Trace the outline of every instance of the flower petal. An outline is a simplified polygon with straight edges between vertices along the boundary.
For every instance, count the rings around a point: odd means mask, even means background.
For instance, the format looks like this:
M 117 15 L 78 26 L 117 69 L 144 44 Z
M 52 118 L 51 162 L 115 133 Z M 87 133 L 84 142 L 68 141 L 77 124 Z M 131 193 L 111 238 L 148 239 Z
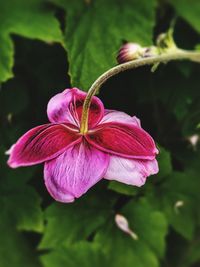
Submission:
M 124 123 L 133 124 L 137 126 L 141 127 L 140 120 L 135 116 L 132 117 L 124 112 L 112 110 L 106 109 L 104 115 L 104 116 L 100 122 L 99 123 L 99 124 L 113 122 L 117 122 Z
M 82 113 L 82 109 L 84 101 L 85 98 L 87 94 L 84 92 L 76 88 L 71 88 L 73 89 L 67 89 L 51 98 L 49 102 L 47 107 L 47 111 L 48 117 L 51 122 L 55 122 L 60 123 L 66 122 L 71 123 L 79 127 Z M 90 106 L 89 117 L 89 128 L 91 128 L 98 124 L 98 122 L 102 119 L 104 112 L 104 108 L 103 104 L 99 98 L 93 96 L 92 101 L 92 102 Z
M 159 169 L 158 168 L 158 164 L 156 159 L 152 160 L 136 160 L 123 158 L 116 156 L 111 156 L 109 166 L 105 175 L 104 174 L 104 178 L 110 180 L 114 180 L 130 185 L 141 186 L 146 182 L 146 178 L 151 175 L 158 173 Z
M 101 150 L 107 152 L 111 154 L 118 155 L 123 157 L 139 159 L 154 159 L 155 155 L 158 151 L 152 138 L 148 133 L 141 128 L 135 125 L 118 123 L 106 123 L 102 124 L 93 131 L 89 132 L 86 137 L 89 143 Z
M 37 164 L 53 158 L 57 156 L 61 153 L 70 145 L 79 142 L 81 139 L 80 135 L 78 135 L 78 132 L 71 128 L 67 127 L 67 125 L 61 124 L 46 124 L 44 125 L 38 126 L 30 130 L 22 136 L 12 148 L 9 160 L 8 161 L 8 165 L 13 168 L 21 166 L 25 166 Z
M 45 163 L 44 175 L 45 179 L 45 183 L 48 190 L 52 197 L 56 200 L 62 202 L 73 202 L 75 198 L 77 198 L 84 194 L 84 193 L 101 179 L 102 179 L 107 169 L 109 161 L 109 155 L 100 151 L 95 148 L 91 146 L 83 139 L 84 141 L 69 148 L 62 154 L 58 157 L 52 160 Z

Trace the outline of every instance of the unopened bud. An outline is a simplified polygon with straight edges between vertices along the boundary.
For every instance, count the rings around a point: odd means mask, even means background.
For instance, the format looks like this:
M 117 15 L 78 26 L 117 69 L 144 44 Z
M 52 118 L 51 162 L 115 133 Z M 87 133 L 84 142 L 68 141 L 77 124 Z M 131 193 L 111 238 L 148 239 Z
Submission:
M 11 123 L 13 118 L 13 114 L 12 113 L 8 113 L 7 118 L 8 122 Z
M 136 43 L 125 43 L 120 49 L 117 58 L 118 63 L 123 63 L 141 58 L 149 57 L 153 56 L 158 55 L 159 52 L 157 47 L 153 46 L 149 47 L 143 47 Z
M 121 229 L 124 232 L 130 235 L 134 240 L 138 240 L 138 236 L 129 228 L 129 224 L 126 218 L 123 216 L 119 214 L 116 214 L 115 219 L 116 224 L 120 230 Z
M 184 206 L 184 201 L 180 200 L 178 200 L 174 205 L 174 209 L 177 214 L 179 213 L 179 211 L 180 207 Z
M 119 64 L 123 63 L 136 59 L 140 58 L 141 56 L 144 52 L 144 48 L 139 45 L 140 44 L 134 43 L 125 43 L 120 49 L 118 53 L 117 60 Z
M 200 139 L 198 134 L 193 134 L 195 135 L 190 136 L 187 138 L 189 142 L 193 148 L 195 150 L 197 147 L 197 143 L 198 145 L 199 139 Z

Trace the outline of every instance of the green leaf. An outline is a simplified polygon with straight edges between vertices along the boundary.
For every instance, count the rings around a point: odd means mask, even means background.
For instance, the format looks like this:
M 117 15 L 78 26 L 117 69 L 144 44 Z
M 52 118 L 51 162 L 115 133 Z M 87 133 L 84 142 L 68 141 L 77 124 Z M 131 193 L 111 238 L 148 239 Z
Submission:
M 193 240 L 192 239 L 194 235 L 195 227 L 195 217 L 194 204 L 192 200 L 188 197 L 186 195 L 174 192 L 169 192 L 161 199 L 162 205 L 162 210 L 165 214 L 169 222 L 176 231 L 184 237 L 189 240 Z
M 154 251 L 156 255 L 160 258 L 164 255 L 165 249 L 165 236 L 167 232 L 167 224 L 164 214 L 153 208 L 146 198 L 141 198 L 138 202 L 132 201 L 123 208 L 121 212 L 127 217 L 130 222 L 130 227 L 132 227 L 138 236 L 138 238 L 150 247 Z M 148 224 L 146 223 L 148 220 Z
M 17 192 L 13 192 L 12 195 L 9 195 L 9 200 L 8 205 L 6 208 L 7 211 L 12 211 L 12 216 L 14 216 L 17 222 L 17 228 L 20 230 L 33 231 L 41 233 L 43 229 L 43 216 L 42 211 L 40 205 L 40 199 L 32 187 L 28 186 L 24 186 L 21 190 Z M 13 210 L 13 203 L 18 207 Z
M 3 156 L 1 159 L 0 194 L 0 204 L 1 208 L 0 217 L 0 234 L 2 242 L 3 242 L 0 248 L 0 266 L 7 267 L 15 266 L 16 267 L 39 267 L 40 265 L 36 258 L 36 254 L 25 237 L 20 231 L 24 230 L 27 231 L 32 231 L 41 233 L 43 229 L 43 216 L 40 204 L 40 198 L 32 186 L 26 185 L 26 181 L 31 178 L 32 172 L 23 169 L 15 170 L 11 170 L 3 164 Z M 0 155 L 2 155 L 2 151 L 6 151 L 2 146 Z
M 199 175 L 186 169 L 184 173 L 179 172 L 175 172 L 171 173 L 166 180 L 165 184 L 162 184 L 154 200 L 155 206 L 159 205 L 162 211 L 166 216 L 169 222 L 175 230 L 185 238 L 191 241 L 194 236 L 195 230 L 197 223 L 197 219 L 199 211 L 197 205 L 195 204 L 199 202 L 199 188 L 200 184 L 199 179 Z M 159 203 L 157 200 L 159 197 Z
M 171 157 L 170 152 L 169 152 L 165 149 L 161 147 L 159 147 L 159 155 L 157 157 L 159 168 L 159 173 L 157 175 L 153 177 L 154 181 L 158 181 L 163 179 L 167 177 L 172 171 Z
M 30 246 L 25 237 L 15 229 L 11 217 L 9 218 L 1 209 L 0 229 L 1 241 L 2 243 L 0 247 L 0 266 L 5 267 L 39 267 L 41 266 L 37 260 L 36 255 L 36 254 Z
M 131 266 L 144 267 L 148 266 L 155 267 L 159 266 L 158 258 L 162 258 L 164 254 L 165 248 L 165 238 L 167 231 L 167 225 L 165 217 L 162 213 L 156 210 L 152 207 L 150 205 L 144 197 L 138 201 L 132 201 L 127 204 L 120 212 L 128 220 L 130 228 L 138 236 L 138 240 L 134 240 L 131 236 L 121 231 L 114 223 L 114 219 L 105 225 L 97 234 L 94 241 L 101 245 L 104 252 L 110 263 L 109 267 L 110 266 L 114 266 L 116 267 L 120 266 L 133 267 Z
M 158 258 L 162 258 L 165 248 L 165 241 L 164 241 L 167 230 L 167 226 L 165 218 L 162 213 L 154 210 L 148 203 L 146 199 L 141 199 L 135 203 L 132 201 L 123 208 L 120 213 L 124 215 L 128 219 L 131 229 L 133 229 L 138 236 L 139 240 L 134 240 L 128 235 L 120 230 L 114 223 L 114 217 L 110 217 L 108 221 L 103 225 L 97 233 L 93 241 L 89 243 L 84 241 L 58 248 L 48 254 L 41 257 L 43 263 L 45 267 L 50 267 L 57 266 L 55 267 L 66 266 L 72 267 L 81 266 L 89 267 L 96 266 L 113 266 L 117 267 L 123 265 L 127 267 L 137 266 L 138 267 L 144 267 L 148 266 L 155 267 L 159 266 Z
M 34 231 L 38 232 L 42 232 L 43 228 L 43 220 L 42 211 L 40 205 L 40 199 L 38 195 L 31 186 L 23 185 L 19 184 L 18 189 L 17 186 L 5 188 L 5 187 L 1 188 L 0 192 L 1 196 L 0 195 L 1 210 L 3 209 L 12 220 L 16 223 L 16 227 L 20 230 Z M 15 177 L 10 177 L 10 179 L 15 179 Z
M 200 261 L 200 252 L 199 254 L 200 248 L 200 241 L 198 236 L 193 242 L 192 241 L 188 248 L 184 258 L 183 267 L 191 266 L 193 264 L 199 261 Z M 196 266 L 198 266 L 197 264 Z
M 186 0 L 179 0 L 173 1 L 175 0 L 170 0 L 171 5 L 175 8 L 176 12 L 188 22 L 194 29 L 200 33 L 200 19 L 199 15 L 200 11 L 200 4 L 199 0 L 193 0 L 192 3 L 190 1 Z
M 62 43 L 62 36 L 58 21 L 57 21 L 52 12 L 49 8 L 44 6 L 43 0 L 29 0 L 31 1 L 21 0 L 18 1 L 10 0 L 7 1 L 1 1 L 0 4 L 1 15 L 0 16 L 0 78 L 0 82 L 4 82 L 13 76 L 12 68 L 14 63 L 13 57 L 14 55 L 14 49 L 13 44 L 11 38 L 11 34 L 15 34 L 34 39 L 38 39 L 49 43 L 53 42 L 57 42 Z
M 0 45 L 1 43 L 0 50 L 0 82 L 4 82 L 10 78 L 12 78 L 13 77 L 12 68 L 14 64 L 14 46 L 12 42 L 11 38 L 7 33 L 5 34 L 0 33 Z M 1 26 L 0 28 L 1 30 Z
M 195 46 L 195 50 L 200 51 L 200 44 L 199 44 Z
M 134 196 L 138 193 L 137 192 L 139 189 L 133 186 L 124 184 L 116 181 L 113 181 L 109 182 L 108 190 L 109 189 L 110 189 L 118 193 L 129 196 Z
M 70 73 L 72 80 L 72 86 L 80 86 L 83 90 L 87 90 L 93 81 L 106 70 L 117 64 L 116 60 L 117 52 L 122 44 L 122 40 L 132 41 L 144 45 L 150 45 L 152 42 L 152 34 L 154 25 L 156 2 L 155 0 L 146 0 L 142 1 L 134 0 L 129 0 L 125 2 L 123 0 L 111 1 L 104 0 L 88 1 L 79 1 L 78 5 L 76 1 L 70 0 L 66 1 L 62 0 L 52 0 L 50 1 L 63 7 L 66 11 L 66 17 L 65 46 L 67 50 L 70 64 Z
M 99 199 L 97 194 L 90 194 L 73 203 L 66 205 L 55 203 L 48 207 L 46 211 L 46 215 L 47 225 L 44 232 L 44 235 L 39 247 L 40 249 L 55 248 L 63 244 L 69 244 L 78 240 L 85 239 L 103 224 L 104 224 L 107 219 L 110 215 L 111 210 L 111 206 L 113 202 L 108 199 L 108 197 L 103 197 Z
M 43 228 L 43 215 L 41 207 L 41 200 L 39 196 L 34 189 L 34 188 L 26 184 L 28 180 L 32 177 L 33 173 L 33 169 L 22 169 L 13 170 L 9 168 L 3 164 L 3 160 L 4 159 L 0 158 L 1 162 L 0 190 L 0 204 L 2 213 L 0 215 L 0 220 L 5 219 L 1 216 L 7 216 L 13 223 L 18 230 L 24 230 L 29 231 L 42 232 Z M 0 152 L 4 151 L 5 151 L 5 148 L 1 147 Z
M 86 267 L 99 267 L 103 266 L 108 267 L 106 260 L 99 246 L 95 244 L 84 241 L 78 243 L 58 249 L 55 250 L 41 257 L 42 262 L 45 267 L 61 267 L 65 266 L 72 267 L 79 267 L 77 266 Z

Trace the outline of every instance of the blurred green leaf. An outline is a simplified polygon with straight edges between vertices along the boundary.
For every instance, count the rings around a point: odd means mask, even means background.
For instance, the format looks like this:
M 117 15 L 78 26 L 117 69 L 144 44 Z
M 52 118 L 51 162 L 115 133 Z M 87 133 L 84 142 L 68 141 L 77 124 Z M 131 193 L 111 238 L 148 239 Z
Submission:
M 41 266 L 37 258 L 37 256 L 33 249 L 30 245 L 25 236 L 21 233 L 16 230 L 13 224 L 11 215 L 9 218 L 1 209 L 0 222 L 0 233 L 1 237 L 0 256 L 0 266 L 3 267 L 39 267 Z
M 125 2 L 121 0 L 113 1 L 102 0 L 90 1 L 79 1 L 79 2 L 71 0 L 52 0 L 50 1 L 62 7 L 66 10 L 65 46 L 67 50 L 70 64 L 70 73 L 72 80 L 72 86 L 80 86 L 83 90 L 87 90 L 93 81 L 106 70 L 117 64 L 116 60 L 117 52 L 122 44 L 123 39 L 124 40 L 140 43 L 142 45 L 152 45 L 152 36 L 155 18 L 156 0 L 145 0 L 141 1 L 135 0 L 129 0 Z
M 11 71 L 15 59 L 15 78 L 2 85 L 0 96 L 0 173 L 0 232 L 2 243 L 0 251 L 0 267 L 39 267 L 38 259 L 40 255 L 44 267 L 78 266 L 91 267 L 95 266 L 156 267 L 160 266 L 181 267 L 190 267 L 199 261 L 199 239 L 200 213 L 198 205 L 200 199 L 199 158 L 199 146 L 192 147 L 187 138 L 198 133 L 197 126 L 200 122 L 199 65 L 186 62 L 173 63 L 161 67 L 152 75 L 147 67 L 125 73 L 108 81 L 106 85 L 110 90 L 103 90 L 101 96 L 107 108 L 124 110 L 130 114 L 138 114 L 144 126 L 161 146 L 158 158 L 160 171 L 157 175 L 150 177 L 145 185 L 141 189 L 112 181 L 99 183 L 103 188 L 98 192 L 98 185 L 83 197 L 72 204 L 60 204 L 53 201 L 45 190 L 42 179 L 42 168 L 32 167 L 10 170 L 5 163 L 7 157 L 4 153 L 16 139 L 28 129 L 46 121 L 46 105 L 49 98 L 70 84 L 66 71 L 67 67 L 66 52 L 67 50 L 73 85 L 88 87 L 102 72 L 116 64 L 116 53 L 123 41 L 138 42 L 143 45 L 151 45 L 152 37 L 168 26 L 171 16 L 167 5 L 155 0 L 108 1 L 104 0 L 52 0 L 48 1 L 38 0 L 24 1 L 26 0 L 0 2 L 0 81 L 4 81 L 13 75 Z M 191 3 L 187 1 L 171 1 L 171 5 L 175 6 L 174 15 L 178 15 L 190 23 L 179 20 L 175 37 L 181 47 L 191 47 L 199 43 L 199 35 L 191 29 L 190 25 L 199 32 L 199 3 L 195 0 Z M 130 229 L 138 236 L 138 241 L 118 228 L 115 222 L 115 214 L 122 214 L 128 220 Z M 46 210 L 44 215 L 41 208 L 41 201 L 38 192 L 40 192 L 42 203 Z M 53 41 L 65 46 L 58 45 L 50 46 Z M 65 31 L 63 38 L 60 27 Z M 155 11 L 158 23 L 155 25 Z M 43 40 L 44 43 L 33 39 Z M 38 246 L 40 251 L 35 251 Z
M 200 236 L 196 237 L 194 241 L 192 242 L 191 243 L 188 247 L 188 249 L 184 257 L 184 261 L 182 265 L 184 267 L 190 266 L 195 263 L 199 261 L 200 261 L 200 252 L 199 254 L 200 248 L 200 241 L 199 237 Z
M 109 181 L 108 189 L 110 189 L 118 193 L 123 194 L 129 196 L 135 196 L 137 194 L 138 188 L 134 187 L 135 186 L 128 185 L 115 181 L 111 181 L 110 183 Z
M 198 44 L 197 46 L 196 44 L 195 50 L 199 51 L 200 49 L 200 44 Z
M 39 195 L 36 192 L 32 186 L 26 184 L 27 180 L 29 180 L 32 174 L 32 171 L 23 171 L 22 169 L 16 170 L 9 170 L 3 163 L 2 156 L 1 158 L 0 192 L 0 204 L 1 208 L 0 217 L 0 233 L 2 244 L 0 250 L 0 266 L 5 267 L 9 267 L 13 266 L 18 267 L 40 267 L 36 254 L 32 247 L 24 235 L 19 231 L 33 231 L 39 233 L 41 233 L 43 229 L 43 214 L 40 206 L 41 202 Z M 0 154 L 2 155 L 2 151 L 6 151 L 3 147 Z
M 12 222 L 15 227 L 20 230 L 33 231 L 40 233 L 43 229 L 43 213 L 40 204 L 41 204 L 41 200 L 39 196 L 33 187 L 27 184 L 28 180 L 32 178 L 33 173 L 33 169 L 23 168 L 16 169 L 14 170 L 6 166 L 5 157 L 4 153 L 5 151 L 5 147 L 1 146 L 0 149 L 1 173 L 0 178 L 0 204 L 2 213 L 0 213 L 0 220 L 4 220 L 4 216 L 8 217 Z
M 99 267 L 103 266 L 108 267 L 112 265 L 107 265 L 107 263 L 106 259 L 105 259 L 100 247 L 95 244 L 91 243 L 92 242 L 81 241 L 81 242 L 67 246 L 64 247 L 59 249 L 56 249 L 46 255 L 41 256 L 41 258 L 42 262 L 45 267 L 64 267 L 62 266 L 75 267 L 81 266 L 84 267 Z
M 31 186 L 26 185 L 21 182 L 24 181 L 19 179 L 21 178 L 17 176 L 16 177 L 14 173 L 12 176 L 6 176 L 5 178 L 1 177 L 0 185 L 1 185 L 0 193 L 0 197 L 1 209 L 5 215 L 6 211 L 8 217 L 14 222 L 16 223 L 16 227 L 21 230 L 33 231 L 40 232 L 43 230 L 43 216 L 40 204 L 41 201 L 39 196 Z M 4 181 L 6 179 L 9 181 Z
M 188 197 L 186 195 L 174 192 L 165 192 L 165 196 L 162 197 L 161 203 L 162 210 L 165 214 L 169 222 L 176 231 L 184 237 L 189 240 L 190 240 L 194 237 L 195 225 L 195 215 L 194 204 L 192 200 Z
M 66 205 L 55 203 L 48 207 L 45 214 L 46 214 L 47 225 L 45 229 L 43 238 L 39 246 L 40 249 L 55 248 L 63 244 L 69 244 L 76 241 L 88 238 L 97 229 L 106 221 L 111 214 L 111 208 L 113 200 L 111 202 L 107 196 L 99 200 L 97 195 L 90 194 L 73 203 Z
M 7 33 L 3 33 L 3 35 L 1 31 L 0 38 L 0 45 L 1 43 L 0 52 L 0 82 L 4 82 L 10 78 L 14 77 L 13 76 L 12 68 L 14 64 L 14 46 L 12 42 L 11 38 Z M 1 28 L 0 29 L 2 32 Z
M 121 231 L 114 223 L 114 217 L 110 217 L 108 221 L 102 226 L 95 236 L 94 241 L 77 243 L 70 245 L 66 245 L 62 248 L 55 248 L 55 250 L 46 255 L 42 256 L 42 261 L 45 267 L 64 266 L 74 267 L 79 265 L 87 267 L 94 266 L 107 266 L 105 267 L 113 266 L 117 267 L 123 265 L 127 267 L 137 266 L 138 267 L 144 267 L 148 266 L 155 267 L 159 266 L 158 258 L 162 258 L 165 247 L 165 237 L 167 230 L 167 226 L 165 218 L 162 213 L 154 210 L 144 198 L 139 201 L 135 202 L 132 201 L 123 208 L 120 213 L 124 215 L 128 220 L 131 228 L 138 236 L 138 240 L 134 240 L 127 234 Z
M 200 33 L 200 19 L 199 15 L 200 11 L 200 4 L 199 0 L 193 0 L 192 2 L 187 0 L 169 0 L 171 4 L 175 9 L 178 14 L 179 15 L 185 19 L 194 29 Z
M 31 1 L 21 0 L 16 1 L 12 0 L 6 1 L 0 1 L 0 8 L 1 12 L 0 17 L 0 82 L 4 82 L 13 76 L 12 68 L 14 64 L 14 49 L 13 44 L 11 38 L 11 34 L 15 34 L 34 39 L 38 39 L 49 43 L 56 42 L 62 43 L 62 36 L 58 21 L 56 19 L 53 14 L 52 10 L 45 6 L 43 0 L 29 0 Z
M 193 172 L 195 171 L 186 170 L 185 172 L 172 172 L 167 178 L 164 184 L 161 185 L 159 190 L 156 193 L 156 197 L 154 198 L 154 202 L 155 206 L 160 206 L 161 210 L 166 216 L 168 221 L 177 232 L 187 239 L 191 241 L 194 237 L 195 229 L 197 225 L 198 219 L 197 221 L 199 210 L 196 204 L 200 201 L 199 192 L 200 182 L 198 173 Z M 157 201 L 159 198 L 159 202 Z
M 158 267 L 159 263 L 158 259 L 164 257 L 165 245 L 165 237 L 167 233 L 167 223 L 164 215 L 160 212 L 154 209 L 148 202 L 144 197 L 138 201 L 132 201 L 125 205 L 120 212 L 128 220 L 130 229 L 138 236 L 138 240 L 135 240 L 118 228 L 114 223 L 114 219 L 105 225 L 97 234 L 95 241 L 100 244 L 110 264 L 109 266 L 113 266 L 117 267 L 120 266 L 133 267 L 131 266 L 144 267 L 149 266 L 154 267 Z
M 157 158 L 159 167 L 159 171 L 157 175 L 152 177 L 154 181 L 158 181 L 164 179 L 162 178 L 166 178 L 172 171 L 172 167 L 171 158 L 170 152 L 163 148 L 164 147 L 159 147 L 159 153 Z

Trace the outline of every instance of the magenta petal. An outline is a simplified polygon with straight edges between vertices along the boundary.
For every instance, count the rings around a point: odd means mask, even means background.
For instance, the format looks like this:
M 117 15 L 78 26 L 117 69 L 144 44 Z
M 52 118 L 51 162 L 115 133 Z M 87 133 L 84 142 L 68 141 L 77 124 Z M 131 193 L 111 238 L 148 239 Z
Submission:
M 141 127 L 140 122 L 140 120 L 135 116 L 132 117 L 124 112 L 112 110 L 106 109 L 104 115 L 104 116 L 100 122 L 98 123 L 100 124 L 112 122 L 117 122 L 122 123 L 133 124 L 137 126 Z
M 60 124 L 61 125 L 55 124 L 46 124 L 34 128 L 30 130 L 22 136 L 12 148 L 8 162 L 8 165 L 13 168 L 21 166 L 25 166 L 37 164 L 53 158 L 57 156 L 65 150 L 68 146 L 78 142 L 82 139 L 75 130 L 71 129 L 66 125 Z
M 158 168 L 158 164 L 156 160 L 157 159 L 151 160 L 136 160 L 123 158 L 116 156 L 111 156 L 109 166 L 105 175 L 104 174 L 104 178 L 110 180 L 114 180 L 130 185 L 138 186 L 139 187 L 143 185 L 146 181 L 146 178 L 151 175 L 158 173 L 159 169 Z
M 45 163 L 44 175 L 45 179 L 45 183 L 48 190 L 52 197 L 56 200 L 62 202 L 70 202 L 84 194 L 84 193 L 101 179 L 102 179 L 107 169 L 109 161 L 109 156 L 93 147 L 83 140 L 83 142 L 75 145 L 69 148 L 62 154 L 58 157 L 52 160 Z
M 76 88 L 71 88 L 73 89 L 67 89 L 51 98 L 49 102 L 47 107 L 47 111 L 48 117 L 51 122 L 55 122 L 60 123 L 66 122 L 71 123 L 79 127 L 82 113 L 82 109 L 85 97 L 86 97 L 86 93 Z M 98 97 L 93 97 L 92 102 L 90 106 L 89 117 L 89 128 L 91 128 L 98 124 L 98 122 L 102 119 L 104 112 L 104 108 L 103 104 Z
M 158 151 L 152 138 L 149 134 L 140 127 L 133 124 L 111 123 L 105 123 L 96 128 L 96 130 L 91 132 L 86 137 L 89 143 L 101 150 L 109 153 L 114 155 L 118 155 L 123 157 L 139 159 L 153 159 Z

